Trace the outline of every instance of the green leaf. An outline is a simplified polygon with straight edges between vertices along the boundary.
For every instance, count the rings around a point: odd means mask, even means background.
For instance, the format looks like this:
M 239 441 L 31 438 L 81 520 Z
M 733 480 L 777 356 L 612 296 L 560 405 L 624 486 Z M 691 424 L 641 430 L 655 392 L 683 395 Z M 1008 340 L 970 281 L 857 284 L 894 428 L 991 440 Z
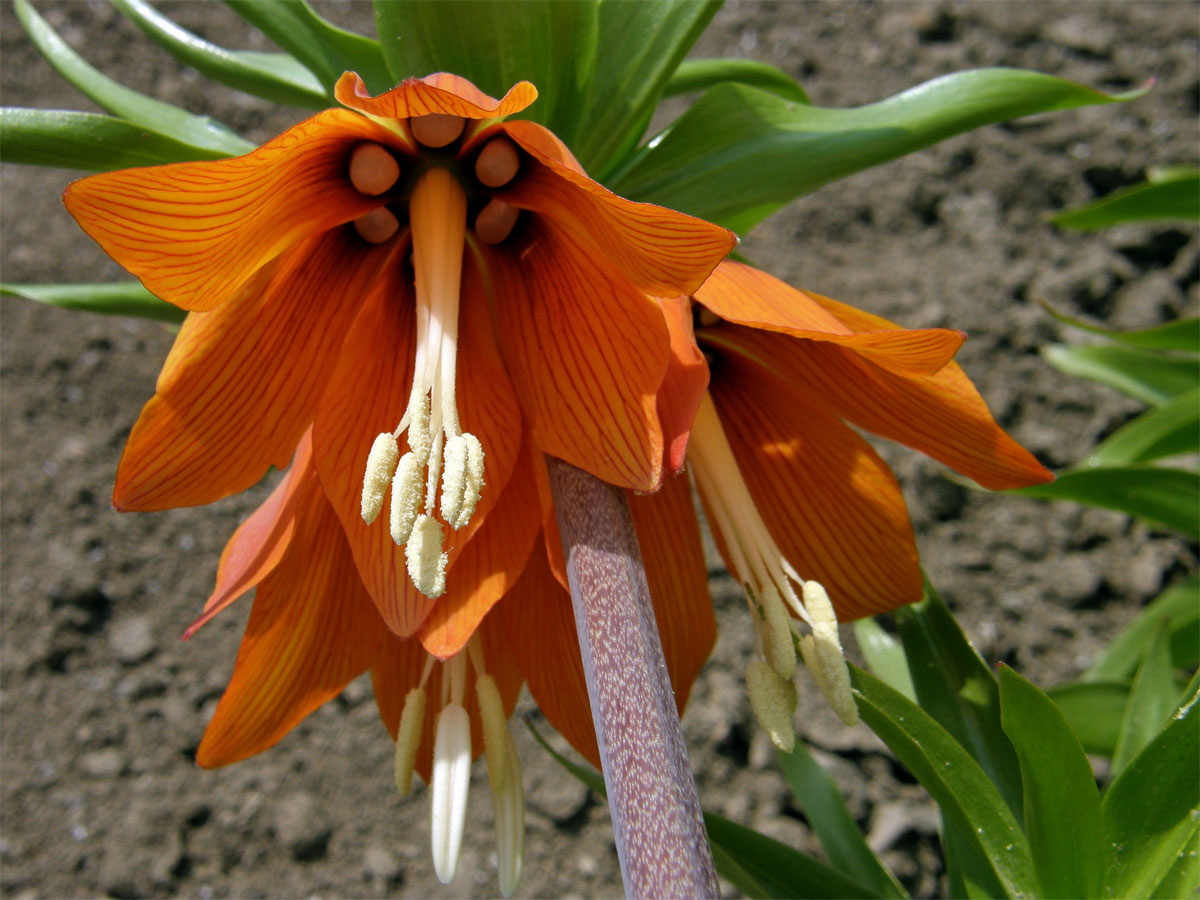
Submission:
M 1122 679 L 1132 676 L 1159 623 L 1164 620 L 1169 623 L 1171 664 L 1175 668 L 1195 666 L 1200 660 L 1200 576 L 1193 577 L 1166 590 L 1145 607 L 1082 676 L 1086 680 Z
M 1194 353 L 1200 348 L 1200 318 L 1182 318 L 1144 330 L 1126 331 L 1110 330 L 1066 315 L 1042 300 L 1038 303 L 1055 319 L 1076 328 L 1107 337 L 1118 342 L 1146 349 L 1173 350 Z
M 1061 473 L 1053 483 L 1016 489 L 1008 492 L 1045 499 L 1066 500 L 1117 510 L 1154 521 L 1195 537 L 1200 537 L 1200 522 L 1196 511 L 1200 506 L 1200 477 L 1197 473 L 1171 468 L 1143 466 L 1139 467 L 1112 467 Z
M 1131 761 L 1108 789 L 1102 803 L 1108 861 L 1104 882 L 1106 893 L 1114 897 L 1149 897 L 1178 864 L 1179 856 L 1194 853 L 1200 813 L 1200 742 L 1200 694 L 1195 694 L 1174 714 L 1164 730 Z
M 1031 114 L 1128 99 L 1142 92 L 1110 95 L 1047 75 L 1012 69 L 980 69 L 948 75 L 920 85 L 878 103 L 850 109 L 829 109 L 790 101 L 747 85 L 725 84 L 708 91 L 616 177 L 610 187 L 627 197 L 656 203 L 716 221 L 742 234 L 789 201 L 836 179 L 901 156 L 974 128 Z
M 1200 451 L 1200 386 L 1176 396 L 1160 407 L 1149 410 L 1116 431 L 1090 452 L 1083 464 L 1090 467 L 1136 464 Z
M 103 171 L 192 160 L 227 158 L 227 153 L 200 148 L 174 140 L 118 118 L 97 114 L 70 111 L 5 107 L 0 110 L 0 162 L 13 163 L 94 171 Z
M 1174 169 L 1158 180 L 1149 180 L 1115 192 L 1089 204 L 1061 212 L 1050 218 L 1052 223 L 1061 227 L 1079 230 L 1093 230 L 1127 222 L 1167 220 L 1181 220 L 1193 222 L 1200 220 L 1200 170 L 1186 170 Z
M 0 284 L 0 296 L 21 298 L 63 308 L 112 315 L 132 316 L 174 323 L 183 322 L 186 312 L 154 296 L 138 282 L 117 283 L 51 284 Z
M 1019 758 L 1023 790 L 1025 829 L 1043 897 L 1099 898 L 1105 862 L 1099 792 L 1084 750 L 1063 715 L 1043 692 L 1006 665 L 1001 667 L 999 677 L 1003 727 Z
M 802 742 L 798 740 L 791 754 L 779 753 L 781 768 L 801 811 L 818 837 L 830 863 L 835 869 L 861 882 L 881 897 L 907 898 L 908 894 L 894 877 L 881 863 L 866 843 L 847 807 L 840 791 L 831 777 L 814 759 Z
M 169 52 L 182 63 L 190 65 L 207 78 L 276 103 L 316 109 L 332 106 L 332 96 L 325 91 L 316 77 L 293 57 L 286 54 L 268 54 L 232 51 L 212 43 L 183 28 L 143 0 L 111 0 L 119 11 L 132 21 L 151 39 Z
M 1193 357 L 1177 357 L 1138 348 L 1108 345 L 1096 346 L 1080 346 L 1048 345 L 1043 350 L 1043 355 L 1050 364 L 1069 375 L 1090 379 L 1109 386 L 1151 405 L 1161 406 L 1177 395 L 1196 387 L 1198 374 L 1197 360 Z
M 804 89 L 790 76 L 776 67 L 758 60 L 717 58 L 713 59 L 687 59 L 680 64 L 666 84 L 663 96 L 668 97 L 704 90 L 722 83 L 730 82 L 748 85 L 768 91 L 788 100 L 806 104 L 810 101 Z
M 22 24 L 37 48 L 64 78 L 105 110 L 149 131 L 180 142 L 227 156 L 246 153 L 255 146 L 208 117 L 195 116 L 173 105 L 156 100 L 128 88 L 102 74 L 81 58 L 34 9 L 28 0 L 16 0 L 14 8 Z
M 334 26 L 313 11 L 304 0 L 224 0 L 233 10 L 297 60 L 315 76 L 327 94 L 332 95 L 333 85 L 346 70 L 357 71 L 373 93 L 381 93 L 395 86 L 396 82 L 389 73 L 378 41 Z
M 1112 761 L 1112 772 L 1119 773 L 1138 752 L 1157 734 L 1176 707 L 1178 689 L 1172 674 L 1167 621 L 1160 621 L 1145 649 L 1141 663 L 1135 676 Z
M 1184 847 L 1159 883 L 1149 895 L 1154 900 L 1178 900 L 1178 898 L 1194 898 L 1200 895 L 1200 849 L 1200 821 L 1198 821 L 1189 838 L 1184 841 Z
M 1019 822 L 1021 816 L 1022 794 L 1019 763 L 1002 727 L 999 689 L 992 671 L 972 646 L 932 586 L 926 582 L 924 599 L 919 603 L 895 610 L 895 620 L 905 651 L 920 706 L 954 737 L 989 777 Z
M 948 833 L 952 831 L 963 877 L 993 897 L 1032 897 L 1038 895 L 1038 885 L 1027 841 L 1009 807 L 991 779 L 953 737 L 925 711 L 857 666 L 849 667 L 861 717 L 942 807 Z
M 872 616 L 857 620 L 853 624 L 856 639 L 861 652 L 871 671 L 891 687 L 899 691 L 910 700 L 916 701 L 916 695 L 904 650 L 896 638 L 886 632 Z
M 1047 692 L 1066 719 L 1086 752 L 1111 757 L 1114 752 L 1130 692 L 1130 684 L 1125 681 L 1092 681 L 1073 683 L 1052 688 Z

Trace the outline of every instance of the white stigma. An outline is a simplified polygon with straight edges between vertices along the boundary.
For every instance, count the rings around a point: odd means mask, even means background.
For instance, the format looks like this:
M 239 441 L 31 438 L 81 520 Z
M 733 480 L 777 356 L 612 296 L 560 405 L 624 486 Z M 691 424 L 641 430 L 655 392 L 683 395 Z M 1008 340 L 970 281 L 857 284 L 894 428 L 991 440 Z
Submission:
M 464 707 L 458 703 L 450 703 L 443 708 L 437 720 L 431 788 L 431 848 L 435 871 L 439 881 L 446 885 L 453 879 L 461 849 L 469 784 L 471 756 L 471 738 L 469 717 Z

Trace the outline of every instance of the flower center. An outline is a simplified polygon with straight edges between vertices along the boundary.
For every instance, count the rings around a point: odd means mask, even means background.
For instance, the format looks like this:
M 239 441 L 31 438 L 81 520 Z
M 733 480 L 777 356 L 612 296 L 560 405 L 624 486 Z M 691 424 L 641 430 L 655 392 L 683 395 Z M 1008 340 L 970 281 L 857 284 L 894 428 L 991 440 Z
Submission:
M 705 392 L 690 436 L 688 458 L 699 490 L 746 593 L 753 616 L 761 664 L 752 664 L 747 673 L 748 688 L 756 715 L 777 745 L 789 753 L 795 736 L 790 721 L 795 705 L 794 687 L 789 691 L 798 649 L 818 686 L 839 716 L 850 725 L 857 721 L 857 710 L 850 692 L 848 672 L 838 637 L 836 615 L 824 589 L 817 581 L 803 579 L 779 550 L 749 492 L 710 395 Z M 808 625 L 812 633 L 801 636 L 795 633 L 792 614 Z

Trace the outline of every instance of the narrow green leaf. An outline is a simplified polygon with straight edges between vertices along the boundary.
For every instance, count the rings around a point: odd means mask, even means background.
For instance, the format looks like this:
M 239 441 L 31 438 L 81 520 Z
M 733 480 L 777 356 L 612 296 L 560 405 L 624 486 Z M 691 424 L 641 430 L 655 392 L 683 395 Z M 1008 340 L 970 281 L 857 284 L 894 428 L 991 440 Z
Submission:
M 852 109 L 829 109 L 790 101 L 748 85 L 726 84 L 712 88 L 622 170 L 610 186 L 625 196 L 660 204 L 719 222 L 743 234 L 782 205 L 831 181 L 896 158 L 974 128 L 1031 114 L 1132 98 L 1143 92 L 1111 95 L 1056 78 L 1027 71 L 1000 68 L 967 71 L 938 78 L 880 102 Z
M 992 671 L 972 646 L 932 586 L 926 583 L 925 596 L 920 603 L 898 609 L 894 615 L 909 665 L 919 705 L 954 737 L 989 777 L 1017 820 L 1021 819 L 1022 795 L 1019 763 L 1002 727 L 999 689 Z
M 1180 220 L 1194 222 L 1200 221 L 1200 170 L 1174 170 L 1157 181 L 1146 181 L 1115 192 L 1087 205 L 1063 211 L 1051 217 L 1050 221 L 1060 227 L 1078 230 L 1093 230 L 1127 222 L 1169 220 Z
M 183 322 L 186 312 L 154 296 L 138 282 L 117 283 L 48 284 L 0 284 L 0 296 L 21 298 L 63 308 L 110 315 L 132 316 L 174 323 Z
M 891 687 L 899 691 L 910 700 L 916 701 L 916 695 L 904 650 L 897 639 L 883 630 L 874 618 L 868 617 L 857 620 L 853 624 L 856 639 L 861 652 L 871 671 Z
M 1125 681 L 1091 681 L 1072 683 L 1052 688 L 1047 692 L 1067 720 L 1086 752 L 1111 757 L 1114 752 L 1130 691 L 1130 683 Z
M 1200 349 L 1200 318 L 1182 318 L 1148 329 L 1129 331 L 1111 330 L 1068 316 L 1044 301 L 1038 303 L 1056 320 L 1091 333 L 1102 335 L 1118 342 L 1146 349 L 1171 350 L 1195 353 Z
M 232 51 L 212 43 L 183 28 L 143 0 L 112 0 L 113 4 L 149 37 L 181 62 L 192 66 L 207 78 L 276 103 L 320 110 L 332 105 L 333 100 L 313 74 L 294 58 L 286 54 L 263 54 Z
M 1109 897 L 1148 897 L 1172 871 L 1181 855 L 1195 852 L 1196 827 L 1200 819 L 1200 721 L 1200 694 L 1193 694 L 1185 705 L 1174 714 L 1164 730 L 1131 761 L 1107 790 L 1102 803 L 1106 845 L 1109 856 L 1103 885 Z
M 235 155 L 249 152 L 255 146 L 238 136 L 225 126 L 207 117 L 195 116 L 173 105 L 153 99 L 128 88 L 102 74 L 79 56 L 35 10 L 28 0 L 16 0 L 14 7 L 18 17 L 36 47 L 65 79 L 105 110 L 153 133 L 193 146 L 225 155 Z
M 1195 537 L 1200 537 L 1200 521 L 1196 511 L 1200 508 L 1200 477 L 1197 473 L 1171 468 L 1142 466 L 1138 467 L 1113 467 L 1060 473 L 1053 483 L 1017 489 L 1009 492 L 1044 499 L 1073 501 L 1088 505 L 1119 510 L 1128 514 L 1157 522 Z
M 1039 890 L 1027 841 L 1010 808 L 991 779 L 953 737 L 925 711 L 858 667 L 851 666 L 851 677 L 862 718 L 941 806 L 948 828 L 960 838 L 957 851 L 965 876 L 992 896 L 1037 897 Z
M 668 97 L 704 90 L 719 84 L 729 82 L 748 85 L 768 91 L 788 100 L 806 104 L 810 101 L 804 89 L 790 76 L 776 67 L 758 60 L 717 58 L 713 59 L 689 59 L 682 61 L 665 86 L 663 97 Z
M 1195 898 L 1200 896 L 1200 820 L 1196 821 L 1190 834 L 1184 837 L 1181 849 L 1175 860 L 1162 879 L 1149 895 L 1152 900 L 1179 900 L 1179 898 Z
M 818 838 L 831 865 L 837 870 L 869 887 L 880 897 L 907 898 L 908 894 L 869 848 L 847 807 L 839 789 L 831 777 L 813 758 L 801 740 L 797 741 L 791 754 L 779 753 L 781 768 L 796 801 Z
M 1085 680 L 1124 679 L 1132 676 L 1159 623 L 1164 620 L 1169 623 L 1171 664 L 1174 668 L 1191 667 L 1200 662 L 1200 576 L 1193 577 L 1166 590 L 1142 610 L 1082 676 Z
M 1089 453 L 1083 465 L 1090 467 L 1137 464 L 1184 454 L 1200 453 L 1200 386 L 1176 396 L 1160 407 L 1148 411 L 1120 428 Z
M 1089 379 L 1109 386 L 1151 405 L 1158 406 L 1166 404 L 1170 399 L 1197 386 L 1198 366 L 1195 357 L 1177 357 L 1138 348 L 1108 345 L 1094 346 L 1080 346 L 1048 345 L 1041 351 L 1048 362 L 1066 374 Z
M 304 0 L 224 0 L 233 10 L 297 60 L 314 75 L 327 93 L 331 95 L 333 86 L 345 70 L 357 71 L 374 94 L 395 87 L 396 81 L 389 73 L 378 41 L 334 26 L 313 11 Z
M 1138 752 L 1157 734 L 1176 707 L 1178 688 L 1173 677 L 1168 638 L 1168 623 L 1161 619 L 1148 643 L 1134 679 L 1112 762 L 1112 773 L 1119 773 Z
M 1083 749 L 1063 715 L 1048 696 L 1009 667 L 1002 666 L 999 677 L 1003 727 L 1019 758 L 1023 790 L 1025 829 L 1043 897 L 1099 898 L 1105 863 L 1099 790 Z
M 98 114 L 69 111 L 5 107 L 0 110 L 0 162 L 95 171 L 103 171 L 192 160 L 226 158 L 228 154 L 181 143 L 120 119 Z

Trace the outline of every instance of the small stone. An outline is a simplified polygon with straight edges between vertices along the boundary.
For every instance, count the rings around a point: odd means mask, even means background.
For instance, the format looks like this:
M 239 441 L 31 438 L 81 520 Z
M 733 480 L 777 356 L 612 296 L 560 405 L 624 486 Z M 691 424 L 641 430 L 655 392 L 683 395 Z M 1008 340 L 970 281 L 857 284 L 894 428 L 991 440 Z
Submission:
M 115 748 L 109 747 L 87 753 L 80 757 L 79 766 L 83 772 L 95 778 L 108 779 L 114 778 L 121 774 L 125 767 L 125 760 L 120 751 Z
M 378 844 L 373 844 L 367 848 L 364 854 L 364 872 L 370 878 L 390 882 L 398 881 L 403 876 L 403 866 L 399 859 L 388 849 Z
M 275 833 L 279 841 L 286 846 L 293 859 L 302 862 L 314 861 L 325 857 L 332 830 L 313 795 L 302 792 L 294 792 L 283 797 L 275 806 L 273 821 Z
M 135 665 L 146 660 L 156 652 L 156 640 L 150 620 L 147 616 L 136 616 L 117 621 L 112 627 L 109 634 L 110 647 L 119 661 L 128 665 Z

